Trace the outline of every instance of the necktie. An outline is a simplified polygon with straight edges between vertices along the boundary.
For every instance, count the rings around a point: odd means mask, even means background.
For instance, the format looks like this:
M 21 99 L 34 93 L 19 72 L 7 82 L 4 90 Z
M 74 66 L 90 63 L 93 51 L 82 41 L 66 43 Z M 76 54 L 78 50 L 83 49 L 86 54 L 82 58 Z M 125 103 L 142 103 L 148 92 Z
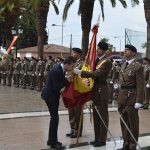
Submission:
M 126 61 L 125 68 L 126 69 L 129 63 L 127 62 Z

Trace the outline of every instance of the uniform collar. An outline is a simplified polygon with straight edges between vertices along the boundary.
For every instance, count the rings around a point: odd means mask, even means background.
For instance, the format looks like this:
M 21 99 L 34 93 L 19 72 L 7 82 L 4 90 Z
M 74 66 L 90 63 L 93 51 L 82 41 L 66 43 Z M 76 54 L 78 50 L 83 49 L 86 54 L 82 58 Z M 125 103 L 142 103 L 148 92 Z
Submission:
M 105 57 L 105 54 L 101 55 L 103 56 L 98 57 L 100 61 L 101 60 Z
M 129 60 L 126 60 L 127 63 L 128 61 L 129 66 L 135 59 L 133 58 Z

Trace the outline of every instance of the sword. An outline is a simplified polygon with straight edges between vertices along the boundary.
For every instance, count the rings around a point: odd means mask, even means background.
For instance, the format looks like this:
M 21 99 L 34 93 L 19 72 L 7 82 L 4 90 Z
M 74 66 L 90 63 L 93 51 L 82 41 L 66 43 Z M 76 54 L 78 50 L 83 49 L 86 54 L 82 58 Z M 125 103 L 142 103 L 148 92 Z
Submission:
M 141 150 L 141 148 L 139 144 L 132 133 L 125 121 L 122 116 L 123 114 L 124 112 L 125 114 L 125 109 L 126 108 L 124 107 L 121 113 L 118 111 L 120 116 L 120 118 L 123 123 L 130 134 L 135 142 L 139 148 Z M 127 105 L 127 102 L 129 98 L 131 91 L 128 91 L 127 100 L 126 98 L 125 106 Z
M 135 142 L 139 148 L 141 150 L 141 148 L 139 144 L 132 133 L 128 126 L 124 120 L 122 116 L 122 114 L 118 113 L 120 114 L 120 118 L 123 123 L 130 134 Z

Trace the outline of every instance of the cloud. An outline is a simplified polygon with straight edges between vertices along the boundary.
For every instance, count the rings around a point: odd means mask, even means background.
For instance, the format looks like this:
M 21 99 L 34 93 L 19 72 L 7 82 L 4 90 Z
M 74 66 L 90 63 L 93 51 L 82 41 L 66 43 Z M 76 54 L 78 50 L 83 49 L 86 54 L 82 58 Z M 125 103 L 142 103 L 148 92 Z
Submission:
M 102 19 L 101 19 L 99 31 L 98 35 L 98 39 L 99 41 L 101 37 L 105 37 L 109 39 L 110 43 L 114 45 L 118 51 L 120 48 L 120 44 L 119 39 L 115 39 L 116 36 L 120 38 L 121 40 L 121 47 L 122 51 L 124 49 L 125 33 L 125 28 L 128 28 L 137 31 L 141 31 L 146 33 L 146 25 L 143 3 L 140 3 L 140 5 L 132 8 L 130 0 L 127 1 L 128 5 L 128 8 L 124 9 L 118 1 L 117 4 L 115 8 L 112 8 L 112 7 L 109 0 L 105 0 L 104 2 L 105 19 L 103 23 Z M 73 42 L 74 46 L 82 47 L 81 46 L 81 32 L 82 34 L 81 25 L 81 20 L 80 16 L 77 15 L 79 5 L 79 1 L 75 1 L 69 10 L 68 15 L 68 17 L 65 23 L 64 31 L 63 35 L 66 36 L 66 41 L 64 36 L 64 43 L 67 47 L 68 46 L 70 41 L 67 37 L 68 36 L 69 38 L 72 33 L 73 37 Z M 52 27 L 51 24 L 56 23 L 54 24 L 59 24 L 61 25 L 62 21 L 62 14 L 65 1 L 59 1 L 61 2 L 59 6 L 60 10 L 60 14 L 58 17 L 54 12 L 54 10 L 51 6 L 48 16 L 48 21 L 47 25 L 49 29 L 49 43 L 51 43 L 55 42 L 55 44 L 60 44 L 61 42 L 62 30 L 61 26 L 56 27 Z M 92 21 L 92 25 L 94 25 L 97 21 L 98 16 L 100 12 L 100 6 L 98 0 L 96 0 L 95 3 L 93 17 Z M 145 35 L 145 40 L 141 41 L 142 42 L 146 41 L 146 34 Z M 140 50 L 139 46 L 134 43 L 136 47 L 137 45 Z M 92 35 L 90 32 L 90 39 Z M 136 41 L 139 41 L 138 37 Z

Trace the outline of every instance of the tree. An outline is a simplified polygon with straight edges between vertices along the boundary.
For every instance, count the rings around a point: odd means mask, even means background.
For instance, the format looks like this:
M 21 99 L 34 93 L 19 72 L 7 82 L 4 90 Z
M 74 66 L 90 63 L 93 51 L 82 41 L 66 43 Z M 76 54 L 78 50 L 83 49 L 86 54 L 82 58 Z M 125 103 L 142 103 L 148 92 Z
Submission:
M 89 34 L 91 27 L 91 22 L 93 14 L 93 11 L 95 0 L 80 0 L 78 14 L 82 15 L 81 16 L 82 35 L 82 49 L 85 54 L 87 53 L 89 41 Z M 70 7 L 73 3 L 76 0 L 67 0 L 64 8 L 63 18 L 64 22 L 66 20 L 68 11 Z M 102 16 L 104 20 L 104 0 L 99 0 L 100 5 L 102 13 Z M 123 7 L 126 8 L 127 6 L 126 1 L 124 0 L 119 0 Z M 137 0 L 131 0 L 132 5 L 134 6 L 135 4 L 139 4 L 139 1 Z M 112 7 L 115 7 L 116 5 L 116 0 L 110 0 L 110 1 L 112 5 Z
M 30 26 L 29 25 L 33 27 L 35 24 L 35 19 L 33 11 L 31 10 L 31 6 L 29 4 L 29 0 L 1 0 L 0 3 L 0 13 L 1 23 L 4 24 L 4 28 L 3 28 L 5 32 L 3 36 L 3 40 L 4 40 L 6 44 L 6 48 L 7 48 L 12 40 L 12 35 L 11 31 L 12 27 L 15 27 L 17 29 L 20 27 L 26 26 Z M 20 43 L 20 40 L 19 41 Z
M 144 50 L 147 46 L 147 43 L 146 42 L 142 44 L 141 46 Z
M 101 38 L 100 42 L 104 42 L 108 43 L 108 50 L 111 51 L 113 50 L 114 46 L 113 45 L 109 43 L 109 39 L 105 38 Z
M 59 11 L 57 6 L 55 2 L 55 0 L 32 0 L 31 3 L 33 4 L 35 12 L 36 18 L 36 25 L 38 40 L 37 44 L 38 56 L 43 56 L 43 52 L 44 38 L 44 33 L 46 28 L 47 18 L 48 13 L 50 5 L 51 4 L 53 5 L 55 10 L 56 14 L 59 14 Z
M 15 0 L 2 0 L 0 3 L 0 15 L 4 22 L 4 26 L 6 41 L 6 47 L 8 47 L 12 39 L 11 29 L 13 26 L 15 22 L 15 20 L 18 16 L 19 18 L 20 10 L 20 2 L 19 2 Z
M 144 4 L 145 18 L 146 18 L 147 26 L 147 46 L 146 49 L 147 47 L 146 51 L 146 55 L 149 59 L 150 57 L 150 1 L 148 0 L 143 0 Z

